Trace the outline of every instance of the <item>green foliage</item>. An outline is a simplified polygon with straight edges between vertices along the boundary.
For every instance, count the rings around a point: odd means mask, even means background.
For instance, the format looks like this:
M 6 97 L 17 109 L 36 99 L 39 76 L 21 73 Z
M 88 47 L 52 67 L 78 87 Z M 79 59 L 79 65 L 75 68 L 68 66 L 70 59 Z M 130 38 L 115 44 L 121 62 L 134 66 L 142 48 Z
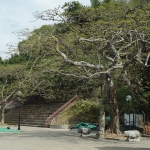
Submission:
M 92 7 L 96 7 L 100 6 L 101 2 L 100 0 L 89 0 L 91 1 L 91 5 Z
M 38 61 L 39 60 L 41 60 L 43 58 L 47 57 L 51 55 L 54 55 L 53 51 L 54 47 L 54 43 L 51 39 L 50 36 L 53 32 L 53 30 L 52 26 L 48 25 L 43 25 L 41 28 L 37 29 L 36 28 L 28 38 L 29 39 L 21 41 L 18 45 L 19 53 L 20 54 L 24 56 L 28 56 L 30 61 L 32 61 L 32 62 L 39 57 Z
M 130 103 L 132 106 L 132 108 L 129 108 L 134 112 L 136 108 L 135 109 L 136 104 L 135 106 L 135 100 L 133 94 L 131 90 L 128 86 L 124 86 L 120 87 L 118 90 L 117 88 L 116 97 L 118 104 L 119 109 L 121 113 L 123 112 L 127 113 L 128 111 L 128 102 L 126 101 L 126 97 L 127 95 L 131 95 L 132 97 L 132 101 Z
M 24 75 L 25 71 L 24 73 L 24 66 L 20 64 L 11 65 L 9 64 L 5 64 L 0 66 L 1 73 L 0 74 L 0 94 L 1 92 L 0 98 L 2 101 L 6 98 L 14 91 L 16 91 L 19 90 L 22 78 L 23 80 L 25 76 Z M 14 94 L 10 96 L 16 98 L 17 96 L 16 92 L 14 92 Z
M 65 2 L 65 3 L 62 7 L 65 11 L 66 12 L 72 12 L 82 8 L 83 7 L 82 4 L 77 1 L 73 1 L 71 2 Z
M 0 65 L 3 64 L 4 64 L 4 60 L 0 57 Z
M 29 60 L 29 56 L 27 55 L 23 55 L 19 54 L 21 55 L 17 54 L 12 54 L 10 58 L 6 60 L 5 59 L 5 64 L 20 64 L 28 61 Z
M 147 5 L 150 1 L 148 0 L 131 0 L 128 2 L 132 5 L 140 8 L 144 6 L 145 5 Z
M 71 120 L 70 118 L 70 122 L 73 121 L 83 122 L 94 123 L 98 123 L 99 114 L 100 106 L 97 104 L 91 101 L 86 100 L 83 100 L 75 102 L 73 106 L 69 108 L 68 112 L 73 116 Z
M 144 105 L 145 108 L 142 110 L 145 112 L 146 112 L 150 113 L 150 76 L 149 78 L 150 72 L 150 67 L 146 67 L 148 68 L 144 68 L 142 74 L 141 72 L 142 78 L 142 85 L 139 91 L 140 92 L 141 100 L 139 106 L 142 106 L 142 109 Z

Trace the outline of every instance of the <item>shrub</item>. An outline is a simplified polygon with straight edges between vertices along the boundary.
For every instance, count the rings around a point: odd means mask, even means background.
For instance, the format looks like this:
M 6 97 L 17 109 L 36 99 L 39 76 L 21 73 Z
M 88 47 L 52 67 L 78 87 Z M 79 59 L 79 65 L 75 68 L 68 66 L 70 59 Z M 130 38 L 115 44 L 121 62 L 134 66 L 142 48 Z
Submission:
M 68 113 L 70 113 L 71 117 L 72 116 L 70 120 L 70 123 L 75 122 L 83 122 L 94 123 L 98 123 L 99 113 L 100 106 L 97 103 L 86 100 L 79 100 L 81 101 L 77 101 L 69 108 Z

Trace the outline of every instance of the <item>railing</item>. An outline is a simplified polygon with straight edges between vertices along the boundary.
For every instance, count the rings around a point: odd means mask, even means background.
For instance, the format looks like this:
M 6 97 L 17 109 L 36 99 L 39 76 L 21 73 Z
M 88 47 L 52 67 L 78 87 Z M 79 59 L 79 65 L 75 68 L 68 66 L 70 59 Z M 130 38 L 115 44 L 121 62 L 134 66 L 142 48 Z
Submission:
M 51 115 L 46 119 L 45 123 L 47 128 L 48 128 L 51 122 L 56 116 L 57 115 L 61 112 L 67 107 L 74 101 L 75 101 L 75 100 L 77 97 L 77 95 L 75 96 L 62 106 Z

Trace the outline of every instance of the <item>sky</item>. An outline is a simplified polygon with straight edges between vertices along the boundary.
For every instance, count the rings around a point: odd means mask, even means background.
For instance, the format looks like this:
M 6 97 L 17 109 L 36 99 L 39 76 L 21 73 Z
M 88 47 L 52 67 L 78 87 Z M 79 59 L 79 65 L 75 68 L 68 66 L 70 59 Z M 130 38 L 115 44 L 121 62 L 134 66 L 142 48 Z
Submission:
M 13 43 L 12 44 L 18 43 L 19 40 L 18 37 L 15 33 L 15 32 L 20 31 L 24 29 L 28 29 L 32 31 L 33 29 L 38 28 L 45 24 L 50 24 L 50 22 L 39 20 L 35 20 L 33 13 L 37 11 L 40 12 L 50 9 L 53 9 L 59 7 L 57 6 L 61 6 L 66 2 L 70 2 L 73 0 L 0 0 L 0 56 L 2 59 L 6 59 L 10 57 L 10 54 L 6 54 L 8 51 L 8 46 L 5 46 L 9 43 Z M 90 0 L 78 0 L 81 4 L 86 6 L 90 6 Z

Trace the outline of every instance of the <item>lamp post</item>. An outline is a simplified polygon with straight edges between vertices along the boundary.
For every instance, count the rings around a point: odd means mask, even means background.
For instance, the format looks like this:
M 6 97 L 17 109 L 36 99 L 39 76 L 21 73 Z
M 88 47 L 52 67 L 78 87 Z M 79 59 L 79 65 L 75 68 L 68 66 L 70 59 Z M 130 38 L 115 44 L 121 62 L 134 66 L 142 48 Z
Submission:
M 130 102 L 132 99 L 133 98 L 129 95 L 126 96 L 126 101 L 128 102 L 128 106 L 129 116 L 129 128 L 131 131 L 130 118 Z
M 18 98 L 18 107 L 19 105 L 18 110 L 19 110 L 18 113 L 19 113 L 18 116 L 18 130 L 22 130 L 20 128 L 20 108 L 21 98 L 20 98 L 22 94 L 22 92 L 20 91 L 17 92 Z

